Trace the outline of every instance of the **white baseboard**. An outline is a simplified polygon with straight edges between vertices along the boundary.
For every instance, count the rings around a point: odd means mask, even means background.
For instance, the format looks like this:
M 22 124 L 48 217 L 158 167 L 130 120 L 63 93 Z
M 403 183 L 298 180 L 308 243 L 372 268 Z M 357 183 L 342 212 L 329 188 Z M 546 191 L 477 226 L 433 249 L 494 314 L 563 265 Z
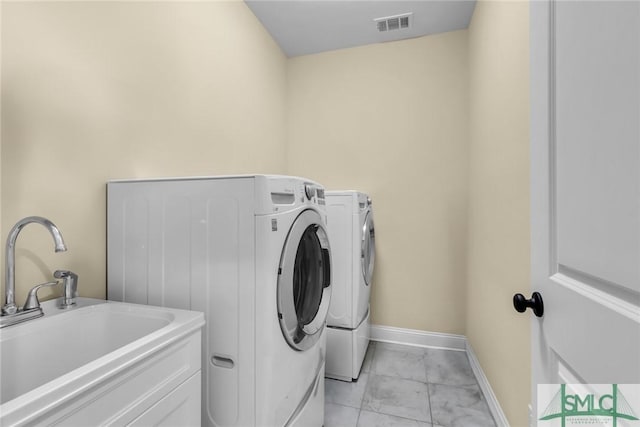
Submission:
M 491 413 L 495 420 L 498 427 L 509 427 L 508 421 L 473 350 L 466 337 L 462 335 L 447 334 L 408 329 L 378 325 L 371 325 L 371 340 L 376 341 L 394 343 L 421 347 L 438 348 L 450 350 L 465 351 L 467 355 L 474 374 L 481 390 L 483 392 Z
M 371 325 L 371 339 L 377 341 L 395 343 L 422 347 L 439 348 L 453 350 L 466 351 L 466 337 L 459 335 L 439 333 L 377 325 Z
M 479 386 L 485 397 L 485 399 L 489 407 L 491 413 L 498 427 L 509 427 L 508 421 L 494 393 L 486 376 L 483 371 L 479 362 L 470 344 L 467 339 L 466 344 L 466 350 L 469 361 Z

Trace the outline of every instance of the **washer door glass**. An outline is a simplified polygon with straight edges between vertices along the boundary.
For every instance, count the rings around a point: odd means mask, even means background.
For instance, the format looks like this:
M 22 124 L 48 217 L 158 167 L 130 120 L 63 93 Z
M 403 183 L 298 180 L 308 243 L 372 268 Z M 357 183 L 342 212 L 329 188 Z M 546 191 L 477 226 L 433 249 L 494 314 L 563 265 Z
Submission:
M 370 285 L 372 281 L 374 265 L 375 263 L 375 232 L 373 220 L 373 215 L 371 211 L 369 211 L 366 216 L 364 221 L 361 248 L 361 257 L 362 271 L 366 285 Z
M 282 331 L 289 345 L 296 350 L 304 350 L 311 347 L 320 337 L 326 318 L 329 306 L 331 291 L 330 251 L 327 235 L 319 214 L 312 210 L 306 210 L 300 214 L 289 231 L 281 257 L 278 281 L 278 315 Z

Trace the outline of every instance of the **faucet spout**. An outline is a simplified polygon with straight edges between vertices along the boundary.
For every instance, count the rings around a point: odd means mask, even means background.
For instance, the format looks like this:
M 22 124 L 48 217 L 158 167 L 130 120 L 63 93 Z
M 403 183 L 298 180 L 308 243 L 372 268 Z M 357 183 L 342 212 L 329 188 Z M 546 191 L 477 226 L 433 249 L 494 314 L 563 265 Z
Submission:
M 33 223 L 37 223 L 42 225 L 49 231 L 53 238 L 55 246 L 55 252 L 67 251 L 67 249 L 59 229 L 49 220 L 45 218 L 37 216 L 30 216 L 18 221 L 10 231 L 7 239 L 5 251 L 6 280 L 5 285 L 5 292 L 6 302 L 2 309 L 2 315 L 15 314 L 18 310 L 15 301 L 15 246 L 17 238 L 21 230 L 28 224 Z

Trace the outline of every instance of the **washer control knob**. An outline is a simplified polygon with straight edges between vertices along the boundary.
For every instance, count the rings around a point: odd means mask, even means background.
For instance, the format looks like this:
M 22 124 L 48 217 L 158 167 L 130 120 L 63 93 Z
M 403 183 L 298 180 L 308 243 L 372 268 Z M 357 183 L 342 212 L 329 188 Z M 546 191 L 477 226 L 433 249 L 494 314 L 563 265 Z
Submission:
M 308 200 L 310 200 L 315 196 L 316 190 L 312 185 L 305 184 L 305 193 Z

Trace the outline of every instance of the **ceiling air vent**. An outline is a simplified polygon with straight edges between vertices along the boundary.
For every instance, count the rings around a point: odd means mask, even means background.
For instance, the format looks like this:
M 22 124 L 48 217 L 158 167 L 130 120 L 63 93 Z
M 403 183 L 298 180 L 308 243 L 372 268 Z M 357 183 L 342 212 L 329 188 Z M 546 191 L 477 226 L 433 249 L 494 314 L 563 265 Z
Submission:
M 406 29 L 410 27 L 410 18 L 413 13 L 407 13 L 403 14 L 379 18 L 374 19 L 378 30 L 380 32 L 392 31 L 402 29 Z

